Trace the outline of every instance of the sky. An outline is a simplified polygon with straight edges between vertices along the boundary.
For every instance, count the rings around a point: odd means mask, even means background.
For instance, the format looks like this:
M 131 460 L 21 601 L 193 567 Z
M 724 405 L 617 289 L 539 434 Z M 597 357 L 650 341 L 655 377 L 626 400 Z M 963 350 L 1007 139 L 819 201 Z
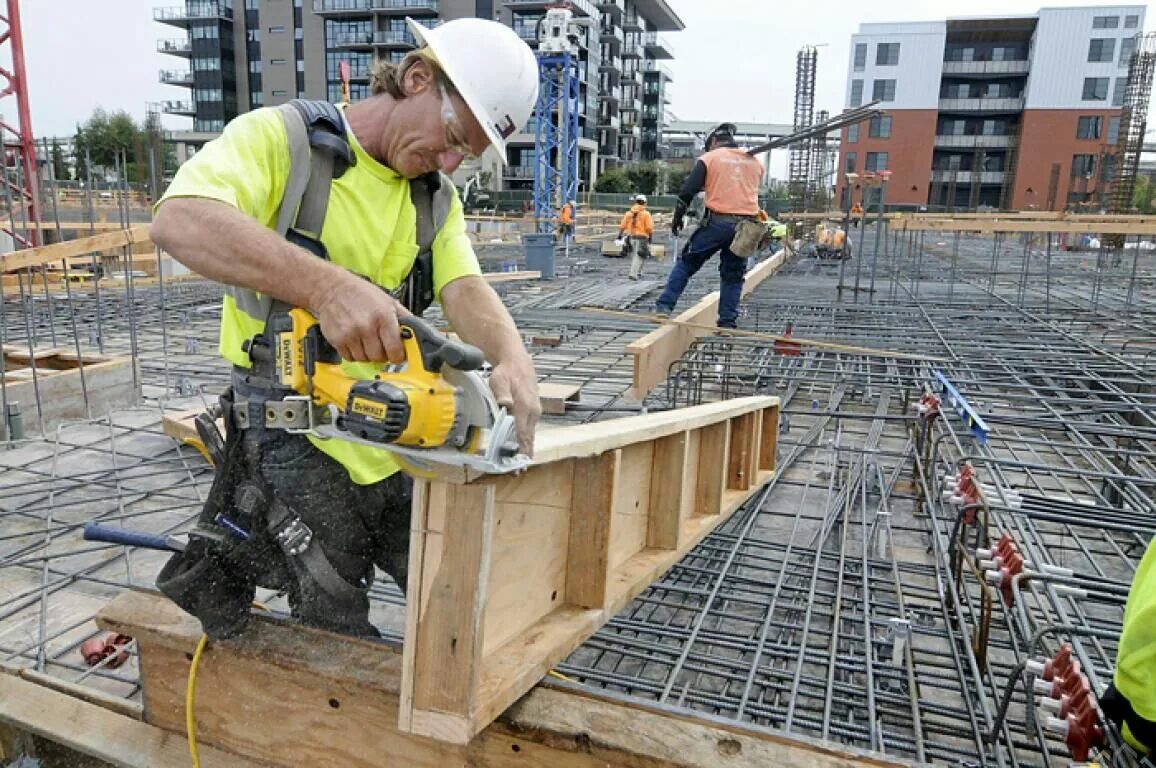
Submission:
M 1089 5 L 1096 0 L 969 0 L 965 3 L 939 0 L 824 0 L 820 3 L 782 0 L 666 0 L 687 25 L 684 31 L 670 34 L 676 58 L 667 63 L 673 72 L 671 112 L 681 120 L 790 122 L 793 108 L 795 59 L 798 48 L 809 43 L 819 47 L 816 109 L 841 110 L 851 36 L 862 22 L 936 20 L 951 16 L 1000 15 L 1035 12 L 1041 6 Z M 142 120 L 149 102 L 190 97 L 188 90 L 158 83 L 158 70 L 186 68 L 184 60 L 156 53 L 156 40 L 180 36 L 181 30 L 152 22 L 153 6 L 179 4 L 181 0 L 23 0 L 21 8 L 34 132 L 38 137 L 67 136 L 97 108 L 122 109 Z M 188 119 L 165 117 L 170 128 L 191 127 Z M 1156 19 L 1151 2 L 1145 15 L 1150 30 Z M 0 99 L 0 110 L 15 110 L 13 101 Z

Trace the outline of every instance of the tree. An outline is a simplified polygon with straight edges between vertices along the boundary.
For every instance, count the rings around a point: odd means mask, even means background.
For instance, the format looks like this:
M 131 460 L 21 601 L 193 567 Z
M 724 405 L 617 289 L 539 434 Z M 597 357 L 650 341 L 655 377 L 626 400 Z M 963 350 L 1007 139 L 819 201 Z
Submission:
M 1133 193 L 1132 204 L 1137 211 L 1142 214 L 1150 214 L 1154 212 L 1153 199 L 1156 194 L 1156 186 L 1154 186 L 1150 177 L 1146 175 L 1138 175 L 1136 179 Z
M 601 193 L 629 193 L 633 191 L 633 183 L 626 173 L 621 170 L 615 169 L 604 171 L 599 177 L 595 185 L 595 191 Z
M 668 169 L 665 182 L 665 189 L 667 194 L 677 194 L 690 172 L 690 168 L 673 167 Z
M 629 180 L 632 188 L 627 191 L 649 195 L 655 194 L 658 182 L 658 167 L 653 163 L 642 163 L 625 168 L 625 174 Z
M 51 159 L 54 177 L 57 181 L 68 180 L 71 178 L 68 165 L 63 151 L 58 142 L 54 140 L 52 145 L 51 154 Z
M 127 153 L 127 175 L 131 181 L 142 182 L 147 179 L 148 165 L 146 152 L 150 142 L 143 128 L 138 126 L 129 114 L 123 110 L 110 114 L 98 108 L 84 125 L 78 126 L 74 145 L 79 171 L 83 169 L 85 156 L 90 158 L 93 166 L 108 171 L 115 168 L 120 152 Z

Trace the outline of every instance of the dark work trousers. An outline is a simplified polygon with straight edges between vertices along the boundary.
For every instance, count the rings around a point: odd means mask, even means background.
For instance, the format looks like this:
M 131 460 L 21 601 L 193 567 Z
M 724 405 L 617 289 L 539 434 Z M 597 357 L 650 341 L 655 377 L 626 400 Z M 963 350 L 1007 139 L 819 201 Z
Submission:
M 738 311 L 747 260 L 734 255 L 728 248 L 735 235 L 736 220 L 720 220 L 710 216 L 706 222 L 695 231 L 683 251 L 675 262 L 666 286 L 656 303 L 660 311 L 672 312 L 688 282 L 715 253 L 721 252 L 719 269 L 721 282 L 718 326 L 724 328 L 737 328 Z
M 341 577 L 352 585 L 368 587 L 373 578 L 373 564 L 387 573 L 404 593 L 406 588 L 412 491 L 412 480 L 400 472 L 373 485 L 354 484 L 344 466 L 319 450 L 303 435 L 269 429 L 260 436 L 260 472 L 274 495 L 288 505 L 314 533 L 313 546 L 319 545 Z M 291 569 L 296 578 L 290 580 L 289 596 L 294 616 L 303 623 L 349 634 L 377 634 L 368 623 L 368 600 L 365 605 L 366 616 L 337 617 L 326 611 L 326 596 L 300 563 L 294 562 Z

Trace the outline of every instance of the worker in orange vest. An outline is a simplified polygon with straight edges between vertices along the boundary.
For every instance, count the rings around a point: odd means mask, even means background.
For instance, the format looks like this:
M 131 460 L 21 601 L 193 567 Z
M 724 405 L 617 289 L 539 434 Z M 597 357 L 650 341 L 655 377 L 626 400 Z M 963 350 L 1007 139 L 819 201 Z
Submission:
M 654 229 L 653 219 L 647 208 L 647 199 L 645 195 L 639 193 L 634 199 L 634 204 L 624 216 L 620 224 L 619 239 L 627 238 L 627 244 L 632 256 L 629 278 L 634 281 L 640 279 L 644 260 L 650 258 L 650 243 Z
M 559 214 L 559 228 L 558 233 L 560 237 L 565 237 L 572 236 L 574 232 L 574 203 L 568 200 L 562 207 Z
M 690 279 L 716 253 L 720 253 L 720 273 L 721 281 L 718 326 L 722 328 L 737 328 L 738 312 L 747 260 L 756 250 L 766 226 L 756 219 L 760 210 L 758 193 L 764 170 L 761 162 L 736 145 L 736 125 L 723 122 L 711 131 L 706 138 L 706 153 L 698 159 L 679 192 L 671 229 L 676 237 L 681 230 L 685 213 L 694 197 L 704 190 L 706 211 L 702 222 L 674 264 L 664 291 L 656 302 L 655 313 L 670 315 Z
M 863 209 L 859 202 L 855 202 L 850 211 L 850 215 L 851 225 L 854 227 L 858 227 L 863 217 Z

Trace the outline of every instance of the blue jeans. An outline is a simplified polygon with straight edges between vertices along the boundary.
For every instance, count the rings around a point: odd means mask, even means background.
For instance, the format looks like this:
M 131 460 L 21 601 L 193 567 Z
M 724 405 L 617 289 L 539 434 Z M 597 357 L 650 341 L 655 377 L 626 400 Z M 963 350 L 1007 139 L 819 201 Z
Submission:
M 735 235 L 735 222 L 709 221 L 696 230 L 674 265 L 666 286 L 656 303 L 657 309 L 672 312 L 691 277 L 717 252 L 721 252 L 719 269 L 721 281 L 718 327 L 727 328 L 737 328 L 738 311 L 747 260 L 736 256 L 730 251 L 729 246 Z

